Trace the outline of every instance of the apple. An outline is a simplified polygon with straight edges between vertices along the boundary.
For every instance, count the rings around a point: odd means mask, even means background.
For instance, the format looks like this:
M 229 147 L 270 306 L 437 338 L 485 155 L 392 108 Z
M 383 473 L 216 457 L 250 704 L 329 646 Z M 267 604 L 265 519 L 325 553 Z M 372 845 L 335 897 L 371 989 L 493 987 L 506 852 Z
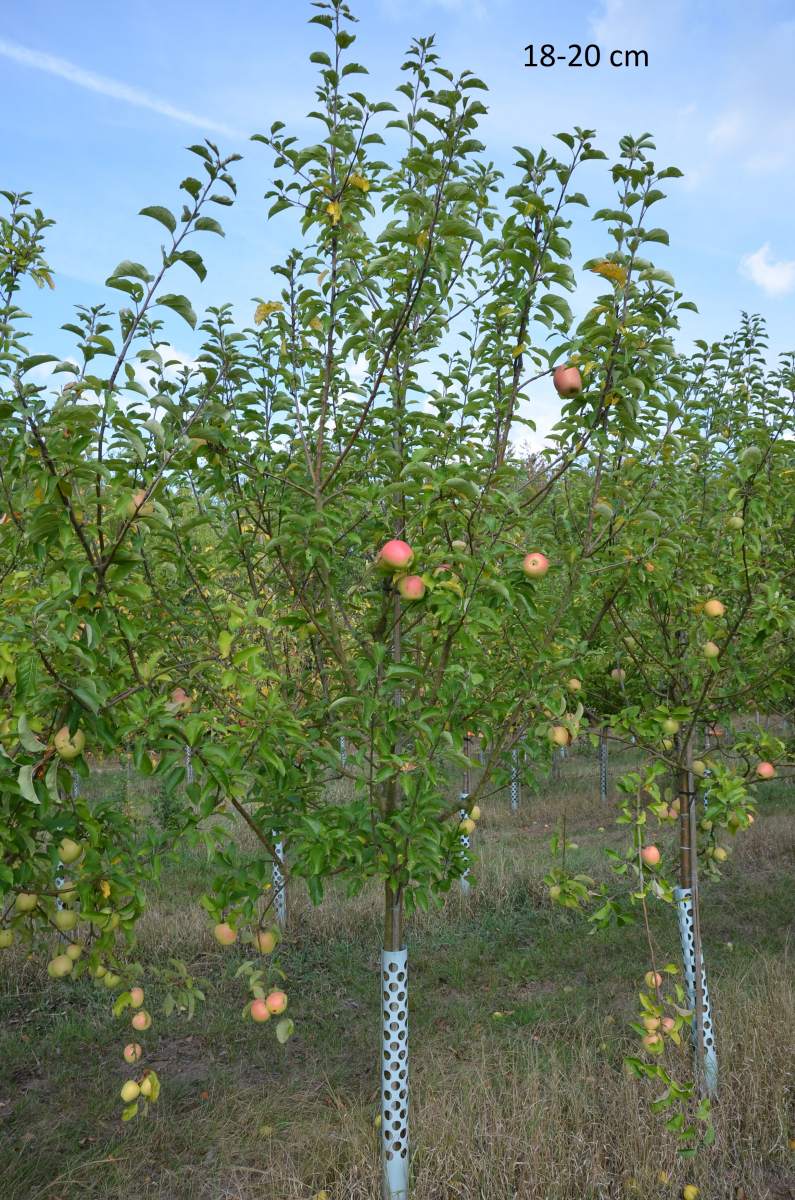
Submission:
M 654 573 L 656 568 L 654 562 L 649 561 L 644 564 L 644 568 L 647 573 Z
M 758 777 L 765 780 L 774 778 L 776 775 L 776 770 L 774 765 L 768 761 L 760 761 L 756 767 L 756 773 Z
M 138 489 L 133 494 L 126 506 L 126 515 L 131 518 L 151 516 L 154 512 L 154 504 L 150 501 L 146 501 L 146 491 L 143 489 Z
M 569 745 L 572 740 L 570 732 L 563 725 L 554 725 L 549 728 L 547 736 L 551 742 L 558 746 L 565 747 Z
M 75 911 L 66 909 L 56 911 L 54 915 L 53 920 L 56 927 L 62 932 L 68 932 L 74 929 L 78 923 L 78 915 Z
M 104 977 L 103 982 L 104 986 L 109 990 L 112 990 L 119 986 L 121 982 L 121 978 L 118 974 L 108 971 Z
M 460 552 L 465 552 L 469 550 L 469 544 L 464 540 L 460 539 L 456 539 L 451 542 L 451 548 Z
M 135 1008 L 140 1008 L 144 1000 L 144 992 L 142 988 L 137 986 L 130 989 L 130 1005 Z
M 474 831 L 476 827 L 475 821 L 469 818 L 461 820 L 458 827 L 460 833 L 465 836 L 471 835 Z
M 216 939 L 220 944 L 225 946 L 230 945 L 236 941 L 237 935 L 236 931 L 230 926 L 228 922 L 223 922 L 216 925 L 213 932 Z
M 70 959 L 75 963 L 81 957 L 84 946 L 80 943 L 76 942 L 71 944 L 67 947 L 65 952 Z
M 579 692 L 582 687 L 582 683 L 577 677 L 573 677 L 567 681 L 567 686 L 568 690 L 574 693 Z
M 728 528 L 735 530 L 741 530 L 744 525 L 744 518 L 738 514 L 729 518 L 727 522 Z
M 141 1009 L 132 1016 L 131 1025 L 135 1030 L 140 1032 L 148 1030 L 151 1027 L 152 1021 L 151 1015 L 145 1010 Z
M 56 955 L 48 964 L 47 969 L 49 975 L 53 978 L 63 978 L 71 972 L 74 965 L 71 958 L 65 954 Z
M 661 859 L 661 855 L 659 849 L 654 845 L 649 844 L 643 847 L 640 852 L 641 859 L 645 865 L 652 867 L 657 865 Z
M 643 1018 L 642 1023 L 645 1029 L 649 1032 L 653 1032 L 659 1029 L 661 1023 L 659 1018 L 651 1016 L 647 1016 Z
M 525 575 L 529 578 L 539 578 L 544 576 L 547 572 L 549 568 L 549 561 L 545 555 L 539 552 L 533 552 L 525 555 L 522 565 L 522 569 Z
M 151 1075 L 145 1075 L 140 1085 L 140 1093 L 145 1099 L 149 1099 L 153 1092 L 154 1087 Z
M 408 575 L 400 578 L 397 585 L 399 593 L 404 600 L 411 601 L 419 600 L 424 597 L 426 590 L 426 586 L 421 576 L 417 575 Z
M 123 1055 L 125 1062 L 131 1065 L 140 1060 L 142 1056 L 142 1049 L 139 1043 L 129 1043 L 124 1047 Z
M 278 933 L 274 930 L 258 930 L 255 936 L 255 943 L 259 951 L 263 954 L 269 954 L 273 952 L 278 942 Z
M 10 929 L 0 929 L 0 949 L 10 948 L 14 941 L 14 931 Z
M 267 997 L 265 1002 L 271 1014 L 278 1015 L 284 1012 L 287 1006 L 288 1000 L 286 993 L 281 990 L 273 990 Z
M 613 680 L 618 683 L 623 683 L 626 678 L 626 672 L 621 668 L 616 667 L 611 670 L 610 675 Z
M 16 897 L 15 903 L 15 907 L 18 913 L 28 913 L 33 911 L 37 907 L 38 901 L 38 895 L 33 893 L 20 892 Z
M 725 848 L 721 846 L 717 846 L 714 850 L 714 857 L 717 861 L 721 862 L 725 862 L 728 858 L 728 852 Z
M 268 1021 L 271 1016 L 271 1011 L 265 1001 L 260 999 L 255 999 L 250 1006 L 250 1014 L 253 1020 L 258 1023 L 262 1023 Z
M 642 1042 L 645 1047 L 649 1049 L 657 1049 L 662 1043 L 662 1037 L 657 1033 L 649 1033 L 642 1038 Z
M 393 539 L 386 542 L 378 554 L 378 562 L 385 567 L 394 570 L 407 568 L 412 561 L 415 554 L 412 549 L 405 541 L 398 539 Z
M 69 865 L 77 861 L 83 854 L 83 846 L 69 837 L 64 837 L 59 844 L 58 849 L 59 857 L 62 863 Z
M 59 756 L 66 761 L 72 761 L 82 753 L 85 745 L 85 734 L 79 729 L 71 736 L 68 725 L 64 725 L 55 735 L 53 740 L 55 749 Z
M 694 1185 L 686 1185 L 683 1189 L 682 1195 L 684 1200 L 697 1200 L 700 1193 L 699 1188 Z
M 706 763 L 702 760 L 697 759 L 692 762 L 692 770 L 694 774 L 700 777 L 704 775 L 707 769 Z
M 554 884 L 549 889 L 549 896 L 551 900 L 556 901 L 560 897 L 562 890 L 560 885 Z
M 680 722 L 672 718 L 666 718 L 662 724 L 663 731 L 669 735 L 675 735 L 680 730 Z
M 170 704 L 172 711 L 188 711 L 192 704 L 192 700 L 186 691 L 181 687 L 175 687 L 170 694 Z
M 723 616 L 726 610 L 724 604 L 719 600 L 714 598 L 706 601 L 703 607 L 704 614 L 712 618 L 718 618 Z
M 649 971 L 644 976 L 644 982 L 648 988 L 658 988 L 662 986 L 662 977 L 659 972 Z
M 676 1022 L 674 1018 L 668 1017 L 664 1017 L 661 1022 L 662 1028 L 665 1032 L 669 1032 L 674 1029 Z
M 560 397 L 572 397 L 578 395 L 582 389 L 582 377 L 577 367 L 560 365 L 554 370 L 552 378 L 554 386 Z
M 474 805 L 470 811 L 469 815 L 472 820 L 476 822 L 480 819 L 481 815 L 481 810 L 478 805 Z
M 127 1080 L 121 1088 L 120 1095 L 125 1104 L 129 1104 L 137 1100 L 140 1094 L 140 1088 L 137 1082 L 133 1080 Z
M 702 648 L 702 652 L 707 659 L 714 659 L 718 657 L 720 653 L 720 647 L 712 640 L 705 642 Z

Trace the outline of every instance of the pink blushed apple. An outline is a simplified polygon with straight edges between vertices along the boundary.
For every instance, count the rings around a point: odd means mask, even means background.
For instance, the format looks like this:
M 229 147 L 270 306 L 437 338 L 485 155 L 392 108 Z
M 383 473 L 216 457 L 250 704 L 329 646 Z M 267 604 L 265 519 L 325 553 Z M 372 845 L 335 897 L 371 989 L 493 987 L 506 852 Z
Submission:
M 659 849 L 654 845 L 646 845 L 641 850 L 640 855 L 644 864 L 651 867 L 656 866 L 661 861 L 661 855 Z
M 577 395 L 582 389 L 582 377 L 577 367 L 560 365 L 553 373 L 553 385 L 560 396 L 569 398 Z
M 414 553 L 411 547 L 404 541 L 400 539 L 391 539 L 385 543 L 379 552 L 378 557 L 379 563 L 390 569 L 406 569 L 413 559 Z
M 768 761 L 760 761 L 756 767 L 756 773 L 759 778 L 766 780 L 773 779 L 776 775 L 776 770 L 774 765 Z
M 409 601 L 415 601 L 420 600 L 424 597 L 426 590 L 426 586 L 421 576 L 417 575 L 408 575 L 400 578 L 397 585 L 399 593 L 404 600 Z
M 522 565 L 522 569 L 525 575 L 529 578 L 539 578 L 544 576 L 547 572 L 549 568 L 549 561 L 545 555 L 539 552 L 533 552 L 525 555 Z

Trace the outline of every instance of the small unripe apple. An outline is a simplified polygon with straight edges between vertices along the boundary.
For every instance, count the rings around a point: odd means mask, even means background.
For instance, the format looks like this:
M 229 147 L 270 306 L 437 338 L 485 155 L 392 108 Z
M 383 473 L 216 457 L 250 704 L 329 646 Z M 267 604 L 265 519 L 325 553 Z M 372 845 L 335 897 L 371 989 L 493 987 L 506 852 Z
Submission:
M 221 922 L 216 925 L 213 932 L 216 939 L 221 945 L 230 945 L 236 941 L 237 935 L 236 931 L 230 926 L 228 922 Z
M 38 894 L 21 892 L 17 896 L 15 902 L 15 907 L 18 913 L 28 913 L 33 911 L 36 907 L 38 903 Z
M 460 833 L 465 836 L 471 835 L 474 831 L 476 827 L 474 820 L 467 818 L 461 820 L 458 827 Z
M 150 1075 L 146 1075 L 141 1082 L 140 1087 L 140 1093 L 145 1099 L 149 1099 L 153 1092 L 154 1087 L 152 1079 Z
M 649 1032 L 653 1032 L 659 1029 L 661 1023 L 658 1017 L 647 1016 L 643 1018 L 642 1023 L 645 1029 Z
M 663 731 L 669 735 L 675 735 L 680 730 L 680 722 L 672 718 L 666 718 L 662 724 Z
M 640 855 L 643 863 L 648 866 L 655 866 L 661 861 L 661 855 L 659 850 L 656 846 L 649 844 L 641 848 Z
M 756 773 L 758 777 L 765 780 L 774 778 L 776 775 L 776 770 L 774 765 L 768 761 L 760 761 L 756 767 Z
M 426 591 L 426 586 L 421 576 L 417 575 L 408 575 L 400 578 L 397 585 L 398 591 L 403 599 L 407 601 L 415 601 L 423 598 Z
M 118 987 L 121 982 L 121 978 L 118 974 L 111 972 L 107 972 L 103 980 L 103 984 L 108 990 L 112 990 Z
M 726 610 L 724 605 L 720 600 L 712 598 L 706 601 L 703 608 L 705 615 L 712 618 L 718 618 L 723 616 Z
M 694 774 L 700 777 L 704 775 L 707 769 L 706 763 L 702 760 L 697 759 L 692 762 L 692 770 Z
M 575 693 L 581 690 L 582 686 L 582 683 L 577 677 L 573 677 L 567 681 L 567 687 L 571 692 Z
M 478 805 L 474 805 L 470 811 L 469 815 L 472 820 L 476 822 L 480 819 L 481 815 L 481 810 Z
M 561 725 L 554 725 L 549 728 L 547 736 L 552 743 L 561 747 L 567 747 L 571 742 L 571 736 L 567 728 Z
M 611 670 L 610 675 L 613 680 L 618 683 L 623 683 L 626 678 L 626 672 L 621 668 L 616 667 Z
M 275 990 L 267 996 L 265 1003 L 272 1015 L 279 1015 L 284 1012 L 287 1006 L 288 1000 L 286 993 L 281 990 Z
M 271 1011 L 265 1001 L 260 999 L 255 999 L 250 1006 L 250 1015 L 255 1022 L 260 1023 L 268 1021 L 271 1016 Z
M 705 642 L 702 648 L 702 652 L 707 659 L 714 659 L 718 657 L 720 653 L 720 647 L 712 640 Z
M 556 901 L 560 897 L 562 890 L 561 885 L 555 884 L 549 887 L 549 896 L 551 900 Z
M 131 1025 L 135 1030 L 140 1032 L 148 1030 L 151 1027 L 152 1021 L 151 1015 L 145 1010 L 141 1009 L 132 1016 Z
M 736 530 L 741 530 L 744 525 L 744 518 L 740 515 L 734 515 L 727 520 L 728 529 Z
M 80 728 L 75 731 L 74 735 L 70 735 L 69 726 L 63 725 L 54 736 L 53 743 L 56 751 L 63 760 L 71 761 L 77 758 L 82 752 L 85 746 L 85 735 Z
M 64 837 L 59 844 L 58 849 L 59 858 L 63 864 L 69 865 L 77 861 L 83 853 L 83 846 L 69 837 Z
M 76 942 L 67 946 L 65 953 L 74 962 L 78 961 L 82 954 L 84 948 L 82 943 Z
M 560 365 L 554 370 L 552 378 L 554 387 L 560 396 L 569 398 L 578 395 L 582 389 L 582 377 L 577 367 Z
M 10 929 L 0 929 L 0 949 L 10 948 L 14 941 L 14 931 Z
M 135 1008 L 140 1008 L 144 1001 L 144 990 L 139 985 L 130 989 L 130 1005 Z
M 451 542 L 451 548 L 460 552 L 465 552 L 469 550 L 469 544 L 464 540 L 460 539 L 456 539 Z
M 133 1080 L 129 1080 L 121 1087 L 120 1095 L 125 1104 L 129 1104 L 137 1100 L 140 1094 L 140 1088 L 137 1082 Z
M 268 954 L 272 953 L 276 946 L 278 941 L 278 933 L 274 930 L 258 930 L 255 939 L 255 943 L 259 951 L 264 954 Z
M 71 972 L 74 965 L 71 958 L 65 954 L 56 955 L 48 964 L 47 969 L 49 975 L 53 978 L 63 978 Z
M 73 910 L 63 909 L 57 911 L 54 915 L 53 920 L 56 927 L 62 932 L 68 932 L 74 929 L 78 923 L 78 914 Z
M 142 1049 L 139 1043 L 129 1043 L 124 1047 L 123 1055 L 125 1062 L 131 1065 L 140 1060 L 142 1056 Z
M 405 541 L 398 539 L 393 539 L 384 544 L 378 554 L 378 560 L 384 567 L 392 569 L 404 569 L 413 561 L 414 553 L 411 547 Z
M 648 988 L 658 988 L 662 986 L 662 977 L 659 972 L 648 971 L 644 976 L 644 982 Z

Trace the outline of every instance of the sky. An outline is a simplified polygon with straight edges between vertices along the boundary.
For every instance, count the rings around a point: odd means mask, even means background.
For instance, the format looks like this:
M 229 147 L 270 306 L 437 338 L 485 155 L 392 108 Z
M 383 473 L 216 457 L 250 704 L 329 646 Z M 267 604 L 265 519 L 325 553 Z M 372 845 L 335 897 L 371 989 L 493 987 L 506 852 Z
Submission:
M 787 0 L 560 0 L 556 5 L 510 0 L 351 0 L 359 20 L 354 58 L 369 68 L 368 96 L 391 99 L 410 38 L 434 32 L 443 64 L 455 71 L 468 67 L 489 85 L 481 135 L 495 164 L 510 174 L 515 146 L 552 147 L 554 133 L 578 125 L 597 130 L 596 143 L 612 157 L 622 133 L 653 133 L 658 166 L 677 165 L 685 177 L 668 182 L 668 199 L 655 208 L 655 222 L 669 230 L 671 247 L 654 246 L 654 257 L 700 310 L 684 322 L 680 344 L 686 351 L 694 338 L 716 339 L 736 325 L 742 311 L 761 312 L 768 321 L 772 354 L 795 347 L 795 75 L 795 7 Z M 62 0 L 4 0 L 0 44 L 0 188 L 32 192 L 35 203 L 57 222 L 48 239 L 48 258 L 55 274 L 55 292 L 26 293 L 22 302 L 35 318 L 35 352 L 69 353 L 69 341 L 59 329 L 76 305 L 125 300 L 103 284 L 120 259 L 156 263 L 162 227 L 135 214 L 146 204 L 165 204 L 179 211 L 178 183 L 193 167 L 184 147 L 209 135 L 223 150 L 245 155 L 234 169 L 240 192 L 235 208 L 218 210 L 228 236 L 202 235 L 208 278 L 202 286 L 184 267 L 168 290 L 187 290 L 197 309 L 230 300 L 248 321 L 251 297 L 278 294 L 269 270 L 289 246 L 284 217 L 267 222 L 268 150 L 248 139 L 280 119 L 300 136 L 308 135 L 317 68 L 307 61 L 311 50 L 327 45 L 323 30 L 308 24 L 310 3 L 269 0 L 137 0 L 136 5 L 63 4 Z M 569 57 L 569 45 L 598 45 L 602 58 L 598 67 L 527 67 L 525 46 L 546 44 Z M 574 240 L 575 268 L 607 245 L 583 209 Z M 593 163 L 580 188 L 601 203 L 610 201 L 605 164 Z M 539 391 L 532 407 L 540 438 L 555 419 L 556 403 Z M 648 67 L 611 67 L 610 51 L 646 50 Z M 168 327 L 176 349 L 188 359 L 197 342 L 178 320 Z

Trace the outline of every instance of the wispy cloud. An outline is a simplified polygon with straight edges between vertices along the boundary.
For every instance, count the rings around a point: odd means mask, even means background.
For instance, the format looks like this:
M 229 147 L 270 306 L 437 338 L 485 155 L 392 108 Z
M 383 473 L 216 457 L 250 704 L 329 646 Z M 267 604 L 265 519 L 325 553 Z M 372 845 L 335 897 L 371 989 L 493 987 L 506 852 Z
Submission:
M 783 296 L 795 290 L 795 261 L 776 261 L 771 258 L 771 249 L 769 243 L 765 243 L 758 250 L 743 257 L 740 264 L 740 272 L 768 294 L 772 296 Z
M 0 39 L 0 55 L 23 65 L 63 79 L 74 85 L 139 108 L 143 108 L 180 123 L 238 140 L 246 139 L 246 135 L 220 122 L 175 106 L 160 98 L 140 89 L 84 69 L 67 60 Z

